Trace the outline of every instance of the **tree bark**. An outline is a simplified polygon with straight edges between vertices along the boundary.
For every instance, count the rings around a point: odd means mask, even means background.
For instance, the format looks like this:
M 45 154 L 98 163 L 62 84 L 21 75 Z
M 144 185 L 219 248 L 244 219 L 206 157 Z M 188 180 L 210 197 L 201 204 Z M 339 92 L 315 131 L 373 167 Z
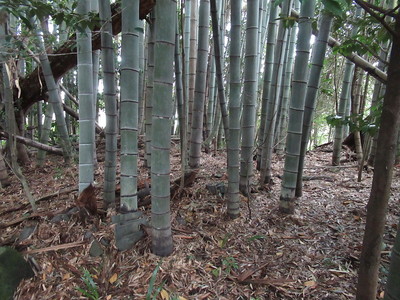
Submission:
M 371 300 L 376 299 L 376 295 L 380 262 L 381 247 L 386 218 L 387 207 L 390 194 L 390 190 L 395 157 L 398 131 L 400 120 L 400 84 L 400 53 L 398 50 L 400 46 L 400 16 L 397 16 L 395 27 L 395 31 L 397 34 L 393 36 L 393 44 L 389 62 L 387 86 L 382 111 L 381 122 L 377 144 L 378 148 L 376 154 L 374 168 L 374 175 L 371 192 L 367 208 L 367 214 L 366 225 L 361 256 L 356 299 L 359 300 Z

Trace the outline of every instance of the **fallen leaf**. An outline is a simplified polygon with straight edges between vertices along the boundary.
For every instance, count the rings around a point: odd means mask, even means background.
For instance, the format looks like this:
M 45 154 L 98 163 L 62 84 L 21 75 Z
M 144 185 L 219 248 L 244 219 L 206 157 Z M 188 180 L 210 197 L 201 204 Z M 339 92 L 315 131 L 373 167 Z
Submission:
M 169 300 L 169 296 L 168 292 L 164 289 L 162 289 L 160 293 L 162 299 L 165 300 Z
M 240 282 L 242 282 L 249 278 L 252 275 L 263 268 L 267 266 L 268 263 L 266 263 L 256 268 L 250 269 L 243 272 L 237 277 L 237 280 Z
M 208 293 L 207 293 L 203 295 L 199 295 L 198 298 L 200 300 L 207 299 L 210 295 L 209 291 Z
M 63 280 L 67 280 L 71 278 L 71 274 L 69 273 L 67 273 L 63 275 Z
M 305 283 L 304 281 L 304 286 L 309 287 L 315 287 L 316 286 L 316 282 L 314 281 L 306 281 Z
M 118 278 L 118 277 L 117 273 L 114 273 L 109 280 L 109 281 L 112 285 Z

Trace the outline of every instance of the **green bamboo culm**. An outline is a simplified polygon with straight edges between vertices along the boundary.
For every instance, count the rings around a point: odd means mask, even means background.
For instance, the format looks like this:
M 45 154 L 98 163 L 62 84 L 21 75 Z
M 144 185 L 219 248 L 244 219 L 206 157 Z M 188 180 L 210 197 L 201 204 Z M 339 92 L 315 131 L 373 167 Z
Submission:
M 145 100 L 144 95 L 145 91 L 144 87 L 145 81 L 145 65 L 146 61 L 145 52 L 145 42 L 144 21 L 140 19 L 137 25 L 137 30 L 139 34 L 139 41 L 138 45 L 139 51 L 139 67 L 138 100 L 139 104 L 138 105 L 138 134 L 144 134 L 144 110 Z
M 324 10 L 322 13 L 320 22 L 319 31 L 316 41 L 313 47 L 313 51 L 311 61 L 311 67 L 305 101 L 302 135 L 299 165 L 296 189 L 296 197 L 302 197 L 302 179 L 306 150 L 310 136 L 313 117 L 317 99 L 317 93 L 319 88 L 322 69 L 327 46 L 327 42 L 331 28 L 333 17 L 334 16 Z
M 263 80 L 262 100 L 261 105 L 260 124 L 258 136 L 257 141 L 257 156 L 258 168 L 261 169 L 261 161 L 262 149 L 265 142 L 265 131 L 269 131 L 268 127 L 266 130 L 267 116 L 267 109 L 268 105 L 271 86 L 273 66 L 274 60 L 276 43 L 278 22 L 277 18 L 279 6 L 275 4 L 275 0 L 271 0 L 269 8 L 269 20 L 267 34 L 267 44 L 265 56 Z M 263 181 L 263 178 L 260 179 Z
M 182 178 L 184 179 L 185 168 L 186 154 L 186 143 L 182 142 L 185 140 L 186 132 L 186 116 L 184 112 L 184 98 L 183 81 L 184 79 L 182 75 L 181 53 L 180 36 L 179 31 L 178 22 L 176 22 L 175 48 L 174 59 L 175 73 L 175 77 L 176 85 L 175 83 L 176 93 L 177 110 L 179 122 L 179 134 L 181 141 L 180 145 L 181 155 L 181 162 Z
M 189 62 L 189 82 L 188 91 L 189 95 L 187 99 L 187 103 L 188 119 L 187 121 L 188 125 L 187 130 L 188 140 L 190 140 L 192 123 L 193 104 L 195 92 L 195 85 L 197 70 L 196 71 L 197 66 L 198 42 L 198 36 L 199 26 L 198 28 L 199 9 L 198 0 L 191 0 L 190 21 L 190 39 Z
M 253 175 L 253 151 L 255 135 L 256 117 L 256 105 L 258 81 L 258 26 L 259 0 L 249 0 L 247 3 L 247 13 L 245 57 L 243 99 L 242 134 L 241 156 L 240 167 L 240 191 L 247 196 L 248 192 L 250 179 Z
M 188 101 L 189 95 L 189 67 L 190 61 L 189 63 L 190 55 L 190 39 L 191 29 L 190 25 L 191 17 L 191 8 L 193 0 L 186 0 L 185 2 L 184 11 L 185 13 L 184 17 L 183 50 L 184 57 L 183 64 L 183 75 L 184 81 L 183 79 L 184 93 L 184 98 L 187 102 Z M 187 111 L 185 111 L 186 116 L 187 115 Z
M 182 118 L 183 122 L 179 124 L 180 128 L 181 138 L 181 159 L 182 169 L 186 169 L 188 162 L 188 146 L 188 130 L 189 132 L 188 123 L 188 114 L 189 92 L 190 63 L 191 25 L 191 18 L 192 4 L 193 0 L 186 0 L 184 9 L 185 13 L 184 17 L 183 34 L 183 45 L 182 50 L 183 57 L 182 61 L 183 83 L 183 87 L 184 91 L 183 93 Z M 184 180 L 182 180 L 181 185 L 184 185 Z
M 121 202 L 121 211 L 126 212 L 137 211 L 137 166 L 138 148 L 137 144 L 138 138 L 138 105 L 139 83 L 139 23 L 139 0 L 122 0 L 122 33 L 121 56 L 121 107 L 120 111 L 121 115 Z
M 48 92 L 49 97 L 48 98 L 49 103 L 52 107 L 56 118 L 56 122 L 58 133 L 60 137 L 60 143 L 63 150 L 64 159 L 66 163 L 69 163 L 72 155 L 72 148 L 64 116 L 63 106 L 61 98 L 59 92 L 58 87 L 55 81 L 48 57 L 45 47 L 43 36 L 40 30 L 37 30 L 38 36 L 38 45 L 40 49 L 39 57 Z M 44 24 L 43 20 L 41 20 L 43 34 L 47 31 L 47 29 Z M 45 142 L 47 145 L 47 139 Z
M 344 119 L 346 112 L 346 108 L 348 105 L 350 100 L 351 84 L 351 79 L 353 75 L 354 69 L 354 64 L 347 59 L 345 65 L 345 70 L 343 78 L 342 87 L 337 114 L 341 119 Z M 340 165 L 341 151 L 345 125 L 340 124 L 335 127 L 335 131 L 333 144 L 332 165 Z M 361 7 L 357 7 L 355 18 L 360 17 L 363 11 Z M 353 24 L 351 35 L 354 36 L 357 34 L 358 26 Z
M 53 108 L 53 104 L 52 106 L 49 102 L 46 107 L 45 116 L 43 124 L 39 141 L 43 144 L 48 144 L 50 133 L 52 121 L 53 113 L 54 113 Z M 45 159 L 46 155 L 46 151 L 39 149 L 37 155 L 37 165 L 39 166 L 43 166 Z
M 152 143 L 151 172 L 152 230 L 152 249 L 153 253 L 159 256 L 167 256 L 171 254 L 173 250 L 173 245 L 171 228 L 170 205 L 170 148 L 171 138 L 170 133 L 173 102 L 172 94 L 174 69 L 173 67 L 175 44 L 176 1 L 170 0 L 158 1 L 155 10 L 156 19 L 155 26 L 154 63 L 154 87 L 152 117 Z
M 312 19 L 314 15 L 315 5 L 315 0 L 302 1 L 299 23 L 299 31 L 297 40 L 296 55 L 292 83 L 292 90 L 297 92 L 292 93 L 290 104 L 288 126 L 288 133 L 286 143 L 286 153 L 280 199 L 279 210 L 285 213 L 294 213 L 294 201 L 298 172 L 303 122 L 304 105 L 309 71 L 308 64 L 310 49 L 310 42 L 312 31 Z
M 98 98 L 99 86 L 99 81 L 100 59 L 100 54 L 101 56 L 100 50 L 93 50 L 92 55 L 93 85 L 93 98 L 94 96 L 93 105 L 95 122 L 99 121 L 98 120 L 99 112 Z M 91 0 L 90 7 L 90 12 L 95 14 L 99 14 L 99 0 Z M 94 143 L 94 152 L 93 156 L 94 162 L 93 161 L 95 169 L 97 166 L 97 162 L 96 143 Z
M 154 54 L 155 24 L 155 20 L 154 11 L 151 14 L 151 21 L 147 28 L 148 36 L 148 49 L 147 76 L 145 96 L 146 100 L 145 107 L 145 155 L 144 166 L 151 170 L 151 142 L 152 114 L 152 110 L 153 106 L 152 102 L 153 97 L 154 77 Z
M 106 136 L 104 180 L 104 202 L 106 207 L 114 204 L 115 198 L 116 176 L 117 150 L 118 117 L 116 91 L 114 50 L 113 46 L 110 1 L 108 0 L 99 0 L 99 9 L 102 25 L 101 29 L 102 55 L 103 82 L 104 88 L 104 94 L 106 121 L 106 125 L 105 132 Z
M 79 112 L 79 192 L 81 192 L 94 181 L 94 167 L 93 160 L 95 137 L 95 120 L 93 88 L 92 48 L 91 39 L 91 30 L 87 27 L 81 30 L 78 30 L 76 34 L 77 38 L 77 55 L 78 77 Z M 81 15 L 81 17 L 86 17 L 90 9 L 90 0 L 78 0 L 77 13 Z
M 209 0 L 201 0 L 199 8 L 199 37 L 197 58 L 195 86 L 194 95 L 190 138 L 189 161 L 189 166 L 194 169 L 199 168 L 200 164 L 201 147 L 202 143 L 203 119 L 204 105 L 206 88 L 207 66 L 209 47 L 209 19 L 210 15 Z
M 287 126 L 288 117 L 287 114 L 289 104 L 289 100 L 291 91 L 291 81 L 293 68 L 294 54 L 296 44 L 297 28 L 297 21 L 294 25 L 290 30 L 289 37 L 289 43 L 286 50 L 287 51 L 284 64 L 285 66 L 285 70 L 283 82 L 280 116 L 277 131 L 277 141 L 275 149 L 278 155 L 283 155 L 285 146 Z M 294 6 L 296 11 L 299 10 L 300 5 L 299 0 L 294 0 Z
M 229 217 L 233 219 L 238 217 L 240 213 L 239 178 L 240 157 L 239 153 L 240 149 L 240 121 L 241 109 L 240 96 L 241 90 L 240 69 L 241 31 L 241 10 L 242 0 L 231 0 L 231 32 L 230 55 L 230 89 L 229 112 L 229 137 L 227 150 L 228 152 L 228 189 L 227 212 Z
M 221 115 L 224 131 L 226 141 L 230 140 L 229 139 L 229 123 L 227 107 L 225 97 L 224 83 L 223 74 L 223 65 L 221 57 L 223 56 L 223 46 L 222 41 L 220 35 L 222 35 L 221 28 L 223 28 L 223 17 L 222 12 L 224 11 L 223 4 L 224 1 L 220 1 L 218 8 L 217 5 L 216 0 L 211 0 L 210 5 L 211 14 L 212 18 L 212 26 L 214 45 L 214 59 L 213 61 L 215 64 L 216 79 L 218 91 L 217 95 L 218 97 Z
M 260 168 L 260 184 L 270 183 L 272 179 L 272 156 L 274 145 L 274 135 L 279 106 L 281 82 L 283 71 L 283 62 L 287 39 L 287 28 L 282 19 L 279 23 L 277 35 L 277 39 L 274 51 L 274 58 L 272 70 L 272 75 L 270 78 L 270 87 L 268 90 L 268 96 L 263 91 L 263 103 L 267 100 L 266 118 L 263 124 L 264 128 L 262 140 L 262 150 Z M 290 0 L 285 0 L 282 4 L 282 10 L 281 15 L 287 16 L 290 13 L 292 4 Z M 271 6 L 275 6 L 275 4 L 271 2 Z M 271 17 L 270 22 L 273 21 Z M 261 134 L 261 128 L 260 130 L 260 136 Z

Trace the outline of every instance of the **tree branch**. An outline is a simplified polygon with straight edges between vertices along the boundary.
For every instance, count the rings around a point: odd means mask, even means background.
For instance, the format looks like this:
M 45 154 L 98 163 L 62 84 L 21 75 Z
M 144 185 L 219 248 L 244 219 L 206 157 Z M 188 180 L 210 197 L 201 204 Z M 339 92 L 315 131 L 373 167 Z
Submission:
M 20 78 L 21 98 L 16 100 L 23 112 L 26 112 L 30 106 L 39 101 L 44 99 L 48 88 L 40 82 L 44 82 L 44 78 L 40 69 L 41 68 L 37 68 L 24 78 Z M 75 34 L 73 34 L 68 41 L 67 41 L 56 50 L 49 58 L 54 77 L 56 81 L 62 78 L 66 73 L 77 65 L 76 46 Z M 112 18 L 113 34 L 117 34 L 121 32 L 121 12 L 120 3 L 115 3 L 111 5 L 112 13 Z M 155 0 L 140 0 L 140 18 L 145 19 L 147 14 L 152 10 L 155 4 Z M 101 36 L 99 28 L 94 28 L 92 35 L 92 49 L 97 50 L 101 48 Z M 18 95 L 17 91 L 14 95 Z
M 374 18 L 383 25 L 386 30 L 393 36 L 394 36 L 398 35 L 396 33 L 389 25 L 385 20 L 386 15 L 385 12 L 383 16 L 381 16 L 379 15 L 371 9 L 371 8 L 367 3 L 362 0 L 353 0 L 362 8 Z M 387 13 L 389 12 L 388 10 Z
M 393 12 L 399 7 L 397 6 L 396 8 L 388 10 L 370 3 L 360 0 L 355 0 L 355 2 L 361 6 L 357 1 L 361 1 L 365 4 L 364 5 L 380 13 L 384 14 L 384 17 L 389 16 L 395 18 L 398 16 Z
M 63 154 L 62 149 L 50 146 L 27 138 L 22 136 L 16 135 L 15 136 L 16 141 L 29 146 L 46 151 L 54 154 L 61 155 Z M 1 137 L 8 138 L 9 136 L 8 132 L 0 131 L 0 139 Z

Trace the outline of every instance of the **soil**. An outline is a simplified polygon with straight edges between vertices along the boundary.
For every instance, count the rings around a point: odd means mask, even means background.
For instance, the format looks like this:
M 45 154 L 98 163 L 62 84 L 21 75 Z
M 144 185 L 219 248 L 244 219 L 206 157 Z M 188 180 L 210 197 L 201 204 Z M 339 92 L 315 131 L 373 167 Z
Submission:
M 59 217 L 75 206 L 77 195 L 77 165 L 65 167 L 60 156 L 49 155 L 45 166 L 41 168 L 35 166 L 34 158 L 23 170 L 38 206 L 37 212 L 32 212 L 19 180 L 11 175 L 11 186 L 0 190 L 0 245 L 10 245 L 24 253 L 34 267 L 35 277 L 21 281 L 14 299 L 240 299 L 354 299 L 355 290 L 366 212 L 373 174 L 373 170 L 364 171 L 361 183 L 357 181 L 357 162 L 349 161 L 338 167 L 331 166 L 331 145 L 326 145 L 309 152 L 306 159 L 303 196 L 296 201 L 295 215 L 284 215 L 277 211 L 284 158 L 274 157 L 273 172 L 274 176 L 272 184 L 260 188 L 258 184 L 258 172 L 255 171 L 253 191 L 249 198 L 242 197 L 241 216 L 233 221 L 226 217 L 225 197 L 220 193 L 212 194 L 207 186 L 223 182 L 227 184 L 226 154 L 222 151 L 202 155 L 201 168 L 193 185 L 185 188 L 171 202 L 174 253 L 168 257 L 160 258 L 151 253 L 151 237 L 146 235 L 129 250 L 120 252 L 115 248 L 114 233 L 111 217 L 116 214 L 115 208 L 102 212 L 102 192 L 104 168 L 104 154 L 99 155 L 99 163 L 95 173 L 95 189 L 99 214 L 83 218 L 70 215 L 64 219 Z M 381 279 L 377 297 L 383 298 L 384 284 L 389 267 L 389 256 L 396 232 L 399 214 L 400 169 L 396 166 L 393 177 L 392 192 L 382 253 Z M 180 176 L 179 145 L 174 144 L 171 155 L 171 182 Z M 147 171 L 143 166 L 143 152 L 140 161 L 140 182 L 148 182 Z M 140 206 L 143 215 L 150 216 L 151 205 Z M 95 256 L 89 252 L 96 246 L 100 252 Z M 32 229 L 29 235 L 20 236 L 28 228 Z

